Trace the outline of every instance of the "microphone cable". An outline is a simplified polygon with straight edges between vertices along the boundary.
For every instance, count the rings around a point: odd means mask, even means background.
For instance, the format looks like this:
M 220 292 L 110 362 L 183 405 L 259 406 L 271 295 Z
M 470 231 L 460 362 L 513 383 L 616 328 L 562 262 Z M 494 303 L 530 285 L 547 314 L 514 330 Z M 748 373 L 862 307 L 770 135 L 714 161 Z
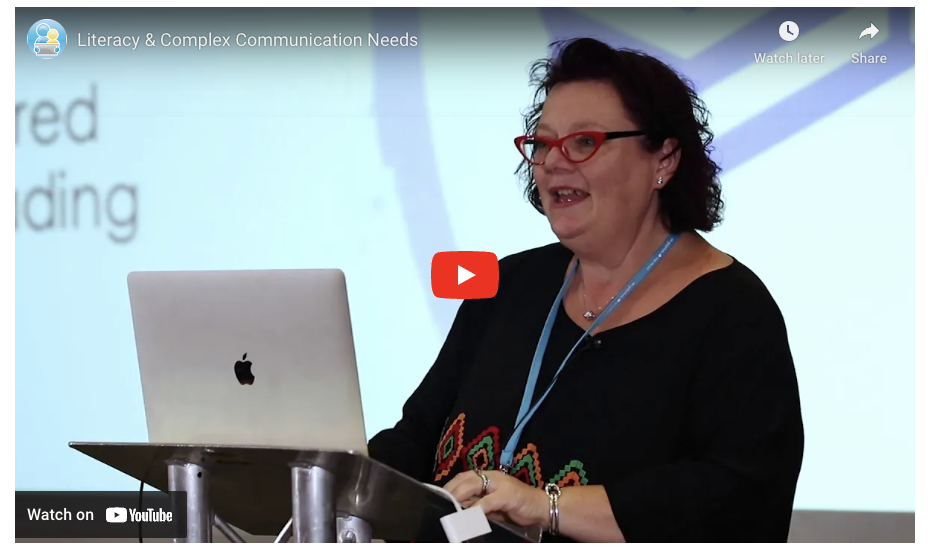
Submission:
M 138 511 L 143 511 L 144 491 L 145 483 L 157 462 L 157 455 L 155 452 L 150 463 L 146 469 L 143 476 L 140 481 L 138 501 Z M 143 520 L 138 522 L 138 533 L 139 543 L 143 543 Z

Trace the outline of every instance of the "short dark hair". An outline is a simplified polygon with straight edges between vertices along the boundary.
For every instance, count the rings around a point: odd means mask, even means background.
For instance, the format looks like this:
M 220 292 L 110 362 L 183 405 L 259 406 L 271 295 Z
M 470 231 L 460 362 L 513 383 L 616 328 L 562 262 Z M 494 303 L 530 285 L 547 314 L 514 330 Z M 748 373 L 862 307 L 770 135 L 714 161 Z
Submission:
M 724 208 L 718 176 L 721 169 L 710 157 L 714 135 L 708 127 L 708 111 L 695 92 L 693 85 L 661 61 L 642 52 L 626 49 L 616 49 L 596 39 L 579 38 L 552 43 L 555 56 L 534 62 L 530 72 L 531 83 L 537 88 L 533 105 L 525 113 L 525 134 L 534 134 L 548 93 L 558 84 L 582 81 L 601 81 L 610 83 L 616 88 L 626 109 L 641 128 L 649 133 L 644 140 L 646 149 L 651 152 L 661 149 L 666 139 L 674 138 L 678 146 L 668 155 L 681 151 L 681 157 L 676 171 L 671 180 L 660 190 L 661 216 L 671 232 L 696 230 L 708 232 L 721 223 Z M 524 180 L 526 198 L 540 212 L 545 214 L 534 178 L 533 166 L 524 160 L 516 171 Z

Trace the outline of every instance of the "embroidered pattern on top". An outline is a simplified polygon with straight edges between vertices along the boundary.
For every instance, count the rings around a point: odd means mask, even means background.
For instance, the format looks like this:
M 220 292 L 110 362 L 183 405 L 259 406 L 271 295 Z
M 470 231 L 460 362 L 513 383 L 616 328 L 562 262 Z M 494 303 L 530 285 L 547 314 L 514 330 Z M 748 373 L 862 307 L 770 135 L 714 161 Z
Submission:
M 457 416 L 444 433 L 437 447 L 436 460 L 437 464 L 434 481 L 438 482 L 448 477 L 452 472 L 457 462 L 461 462 L 462 471 L 482 470 L 486 471 L 498 469 L 498 459 L 501 451 L 500 442 L 500 429 L 495 426 L 489 427 L 471 440 L 465 442 L 466 416 L 462 413 Z M 536 445 L 529 443 L 515 456 L 509 474 L 529 485 L 541 489 L 547 484 L 555 484 L 560 487 L 588 485 L 588 479 L 586 469 L 580 460 L 572 460 L 546 480 L 543 475 L 541 463 Z

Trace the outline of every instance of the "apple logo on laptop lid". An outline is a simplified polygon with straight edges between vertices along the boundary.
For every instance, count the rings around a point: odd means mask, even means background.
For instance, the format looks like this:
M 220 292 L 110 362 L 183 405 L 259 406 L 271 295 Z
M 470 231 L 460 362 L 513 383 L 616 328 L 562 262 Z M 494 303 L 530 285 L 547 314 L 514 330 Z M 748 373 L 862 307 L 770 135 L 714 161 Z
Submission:
M 251 385 L 255 382 L 255 377 L 252 373 L 251 369 L 252 365 L 251 361 L 247 360 L 247 353 L 245 353 L 241 360 L 235 362 L 234 371 L 239 384 L 244 385 Z

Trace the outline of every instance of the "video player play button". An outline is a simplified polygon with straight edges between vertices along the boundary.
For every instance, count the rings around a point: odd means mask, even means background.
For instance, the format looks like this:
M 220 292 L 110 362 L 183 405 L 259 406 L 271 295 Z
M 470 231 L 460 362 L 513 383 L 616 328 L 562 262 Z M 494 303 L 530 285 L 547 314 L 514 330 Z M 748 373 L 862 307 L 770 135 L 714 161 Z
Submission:
M 460 251 L 452 251 L 436 253 L 432 260 L 431 275 L 432 291 L 436 297 L 444 299 L 486 299 L 494 297 L 497 293 L 499 284 L 499 262 L 497 256 L 490 252 Z
M 475 276 L 475 274 L 466 269 L 459 265 L 457 267 L 458 275 L 458 279 L 457 284 L 458 286 L 462 284 Z

